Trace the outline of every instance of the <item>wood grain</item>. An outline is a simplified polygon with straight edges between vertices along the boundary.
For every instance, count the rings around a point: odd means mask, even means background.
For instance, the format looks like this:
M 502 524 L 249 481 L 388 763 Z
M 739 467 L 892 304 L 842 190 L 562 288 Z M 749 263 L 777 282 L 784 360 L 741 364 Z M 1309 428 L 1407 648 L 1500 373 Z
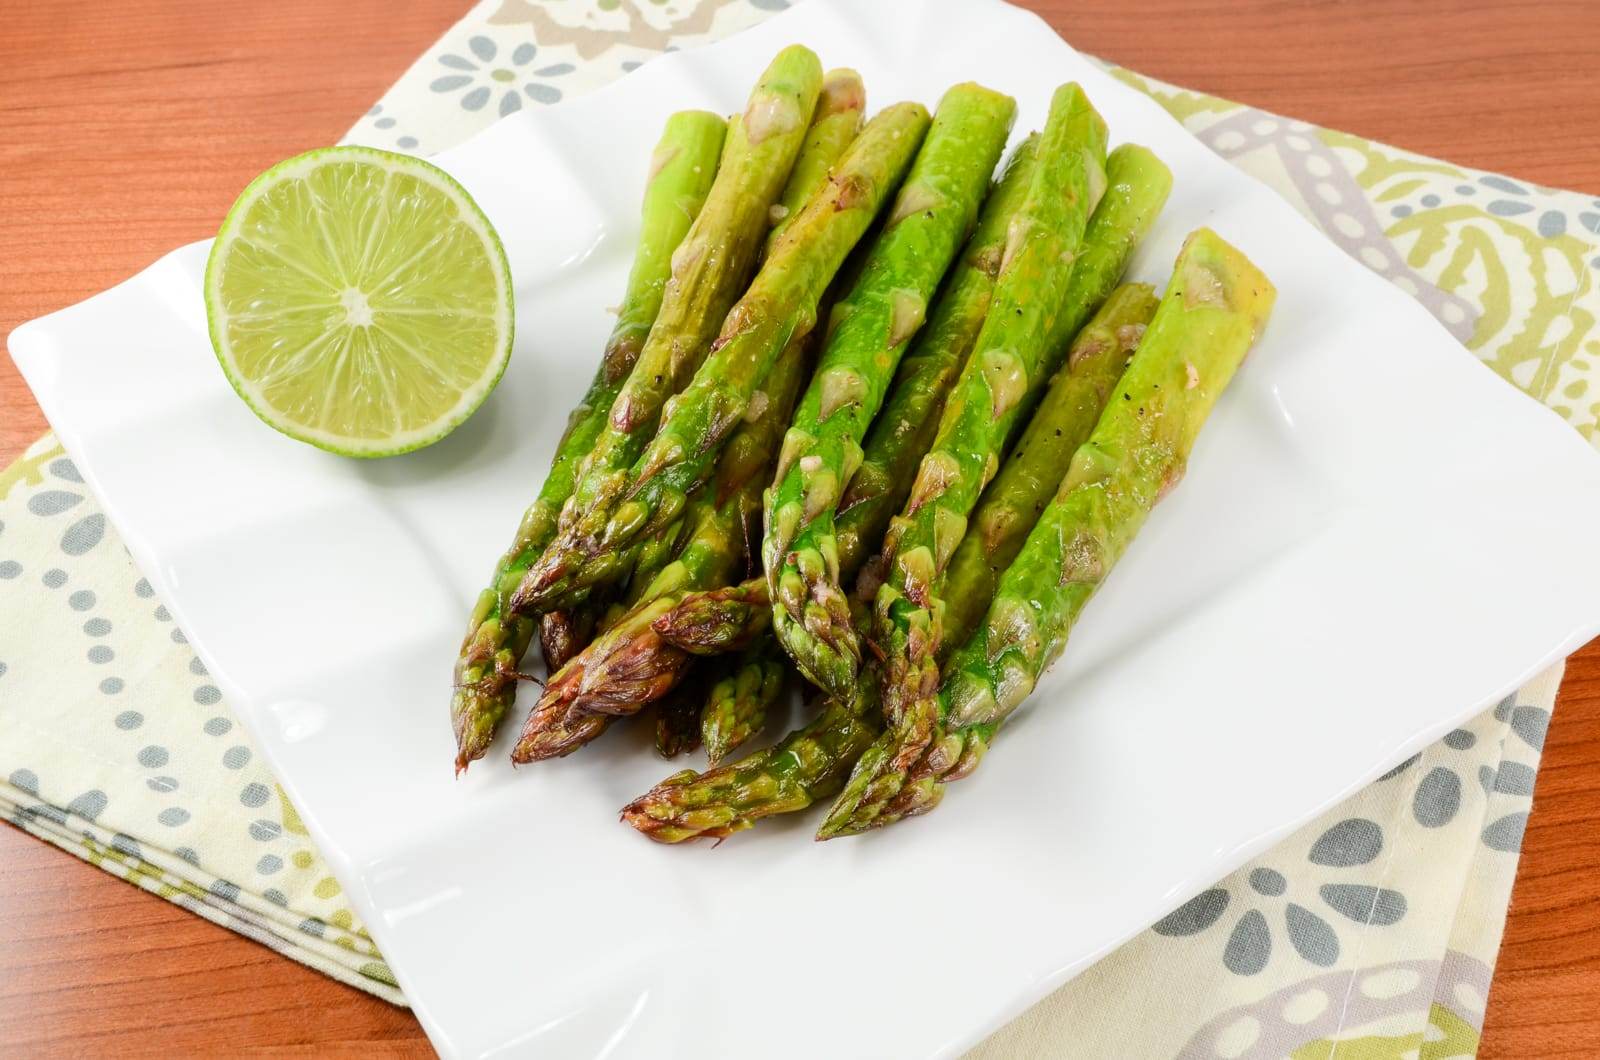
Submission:
M 178 0 L 127 0 L 114 6 L 0 1 L 0 331 L 88 296 L 127 276 L 177 245 L 209 235 L 242 185 L 272 161 L 336 138 L 467 5 L 297 0 L 241 5 Z M 1590 0 L 1346 0 L 1337 4 L 1300 0 L 1031 0 L 1031 5 L 1079 47 L 1159 78 L 1468 164 L 1600 195 L 1600 115 L 1586 71 L 1600 70 L 1600 25 Z M 118 881 L 13 829 L 0 827 L 0 1039 L 20 1055 L 117 1054 L 427 1055 L 415 1019 Z M 1600 1055 L 1600 786 L 1600 643 L 1572 659 L 1550 731 L 1482 1047 L 1485 1057 Z M 43 419 L 7 358 L 0 358 L 0 465 L 44 430 Z

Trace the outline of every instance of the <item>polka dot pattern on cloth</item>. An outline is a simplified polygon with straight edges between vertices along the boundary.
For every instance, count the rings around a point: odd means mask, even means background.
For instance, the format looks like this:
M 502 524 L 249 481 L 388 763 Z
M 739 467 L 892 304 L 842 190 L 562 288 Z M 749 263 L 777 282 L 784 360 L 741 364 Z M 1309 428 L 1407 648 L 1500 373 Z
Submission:
M 341 894 L 325 898 L 316 888 L 326 875 L 300 823 L 224 703 L 224 697 L 147 579 L 138 575 L 70 459 L 48 438 L 22 458 L 23 476 L 0 499 L 0 718 L 0 815 L 145 888 L 182 899 L 187 907 L 391 1000 L 401 1000 L 387 969 Z M 11 727 L 13 701 L 37 705 L 20 736 Z M 225 805 L 241 816 L 235 829 L 216 826 Z M 24 636 L 13 636 L 9 620 L 18 613 L 29 616 Z M 324 926 L 313 940 L 297 929 L 309 917 Z M 28 593 L 19 605 L 9 593 Z

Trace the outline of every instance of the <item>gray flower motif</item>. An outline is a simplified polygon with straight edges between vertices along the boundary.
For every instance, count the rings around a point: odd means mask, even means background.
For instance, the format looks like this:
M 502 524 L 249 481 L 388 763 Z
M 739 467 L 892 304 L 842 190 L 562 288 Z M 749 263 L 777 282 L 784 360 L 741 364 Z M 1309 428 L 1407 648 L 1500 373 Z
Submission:
M 559 63 L 536 68 L 530 68 L 538 52 L 537 46 L 529 41 L 518 45 L 505 61 L 499 60 L 499 48 L 491 38 L 477 34 L 467 41 L 470 57 L 448 52 L 438 56 L 438 63 L 452 72 L 439 77 L 430 83 L 430 90 L 439 93 L 450 93 L 465 89 L 458 101 L 463 109 L 475 112 L 481 110 L 498 94 L 498 114 L 503 117 L 522 109 L 524 93 L 531 101 L 547 104 L 558 102 L 562 97 L 561 89 L 535 79 L 555 77 L 572 72 L 575 68 L 571 63 Z
M 1307 906 L 1287 897 L 1290 885 L 1284 874 L 1267 866 L 1257 866 L 1244 875 L 1242 887 L 1237 876 L 1205 891 L 1152 926 L 1157 935 L 1177 937 L 1194 936 L 1221 922 L 1231 905 L 1247 906 L 1230 927 L 1221 958 L 1228 971 L 1241 976 L 1253 976 L 1268 967 L 1275 949 L 1272 925 L 1281 905 L 1282 929 L 1291 947 L 1303 960 L 1320 967 L 1332 967 L 1341 952 L 1340 937 L 1332 922 Z M 1324 874 L 1317 870 L 1354 868 L 1373 863 L 1383 848 L 1383 832 L 1375 821 L 1352 817 L 1334 824 L 1317 838 L 1306 853 L 1314 877 L 1328 880 L 1317 885 L 1316 894 L 1327 908 L 1360 925 L 1390 926 L 1405 917 L 1407 899 L 1398 891 L 1346 880 L 1342 874 Z
M 1427 828 L 1440 828 L 1454 820 L 1460 810 L 1464 781 L 1455 761 L 1447 760 L 1431 767 L 1418 783 L 1412 801 L 1412 814 L 1417 823 Z M 1502 795 L 1531 799 L 1536 770 L 1503 754 L 1498 768 L 1480 763 L 1476 778 L 1486 795 Z M 1541 750 L 1551 714 L 1540 707 L 1515 705 L 1515 696 L 1506 697 L 1495 709 L 1496 719 L 1508 723 L 1510 733 L 1533 750 Z M 1526 808 L 1500 816 L 1486 827 L 1481 838 L 1489 848 L 1509 853 L 1519 850 L 1527 818 Z M 1443 738 L 1443 745 L 1454 752 L 1467 752 L 1475 746 L 1478 737 L 1466 729 L 1455 729 Z M 1410 757 L 1379 778 L 1380 782 L 1400 776 L 1420 761 L 1422 754 Z

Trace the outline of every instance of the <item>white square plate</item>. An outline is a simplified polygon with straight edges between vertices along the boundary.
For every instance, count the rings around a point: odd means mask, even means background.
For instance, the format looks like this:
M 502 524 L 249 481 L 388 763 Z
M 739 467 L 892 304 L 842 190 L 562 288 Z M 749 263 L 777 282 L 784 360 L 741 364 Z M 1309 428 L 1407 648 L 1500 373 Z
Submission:
M 207 245 L 186 247 L 104 295 L 18 329 L 9 346 L 52 422 L 160 593 L 267 754 L 442 1052 L 462 1056 L 929 1056 L 954 1054 L 1236 865 L 1581 643 L 1600 627 L 1600 458 L 1555 416 L 1493 377 L 1412 300 L 1345 256 L 1279 198 L 1207 152 L 1155 104 L 1080 57 L 1035 17 L 992 0 L 816 0 L 723 44 L 660 59 L 593 96 L 516 115 L 437 159 L 470 190 L 504 236 L 517 284 L 517 353 L 496 395 L 452 438 L 414 456 L 362 464 L 293 443 L 260 424 L 225 384 L 207 342 L 199 287 Z M 947 85 L 970 77 L 1017 96 L 1019 135 L 1040 123 L 1054 86 L 1077 78 L 1109 121 L 1113 139 L 1151 145 L 1176 172 L 1174 196 L 1131 271 L 1160 285 L 1186 232 L 1208 224 L 1249 253 L 1281 290 L 1272 323 L 1201 437 L 1187 481 L 1155 515 L 1083 622 L 1071 648 L 972 779 L 956 786 L 937 815 L 862 839 L 811 844 L 815 815 L 769 823 L 716 849 L 657 847 L 616 822 L 617 808 L 667 773 L 633 725 L 572 758 L 512 772 L 505 739 L 461 781 L 452 776 L 447 679 L 469 605 L 535 489 L 568 409 L 587 381 L 627 266 L 647 152 L 668 112 L 686 107 L 734 110 L 771 54 L 793 40 L 862 71 L 875 106 L 908 97 L 933 105 Z

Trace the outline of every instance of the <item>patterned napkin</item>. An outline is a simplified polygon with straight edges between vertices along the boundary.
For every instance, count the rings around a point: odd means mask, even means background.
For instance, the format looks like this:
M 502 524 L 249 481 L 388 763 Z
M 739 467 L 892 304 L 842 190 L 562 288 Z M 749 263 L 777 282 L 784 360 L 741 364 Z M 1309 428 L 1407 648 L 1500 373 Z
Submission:
M 1158 922 L 991 1038 L 973 1056 L 1328 1056 L 1335 1041 L 1374 1057 L 1469 1055 L 1475 1051 L 1542 744 L 1562 667 L 1558 666 Z M 405 1000 L 288 801 L 53 437 L 46 436 L 0 476 L 0 810 L 12 823 L 164 898 L 399 1005 Z M 1492 369 L 1600 443 L 1600 201 L 1484 174 L 1116 71 L 1128 83 L 1154 97 L 1220 155 L 1279 190 L 1353 256 L 1417 298 Z M 353 141 L 429 155 L 524 107 L 547 105 L 613 80 L 652 55 L 729 35 L 788 5 L 786 0 L 483 0 L 418 61 L 349 134 Z

